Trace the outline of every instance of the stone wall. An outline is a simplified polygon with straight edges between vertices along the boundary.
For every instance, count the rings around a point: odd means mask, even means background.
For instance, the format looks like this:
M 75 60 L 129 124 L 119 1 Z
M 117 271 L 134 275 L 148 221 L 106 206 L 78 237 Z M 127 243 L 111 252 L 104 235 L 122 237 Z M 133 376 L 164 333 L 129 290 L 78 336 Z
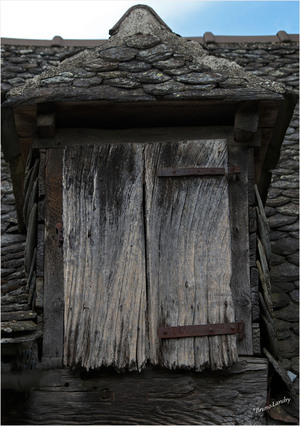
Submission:
M 18 231 L 18 224 L 10 172 L 8 164 L 4 160 L 2 152 L 1 155 L 1 296 L 2 312 L 9 310 L 10 305 L 17 303 L 20 310 L 22 305 L 27 306 L 27 299 L 26 284 L 24 268 L 24 257 L 25 235 L 20 235 Z
M 298 345 L 298 240 L 299 236 L 298 207 L 299 197 L 298 170 L 299 162 L 298 158 L 299 106 L 297 106 L 292 120 L 288 129 L 282 146 L 281 155 L 277 168 L 273 172 L 273 177 L 266 204 L 266 211 L 271 231 L 272 256 L 271 263 L 272 296 L 276 319 L 280 351 L 285 367 L 294 373 L 299 374 L 298 362 L 299 358 Z M 254 74 L 284 83 L 288 89 L 298 91 L 299 85 L 299 69 L 298 44 L 293 41 L 281 41 L 283 42 L 227 43 L 205 43 L 205 48 L 214 55 L 233 60 Z M 33 77 L 48 68 L 56 65 L 65 58 L 73 55 L 84 48 L 73 46 L 23 46 L 7 44 L 2 44 L 2 99 L 11 87 L 21 85 L 28 79 Z M 8 281 L 13 282 L 14 276 L 19 278 L 19 288 L 12 291 L 19 291 L 22 298 L 23 279 L 22 270 L 23 266 L 22 251 L 24 244 L 24 237 L 17 234 L 16 217 L 13 207 L 13 197 L 8 168 L 2 161 L 2 231 L 4 235 L 2 239 L 4 253 L 2 261 L 4 285 Z M 15 248 L 20 244 L 20 250 Z
M 271 231 L 270 235 L 272 251 L 270 276 L 272 287 L 272 298 L 280 352 L 286 369 L 291 371 L 295 374 L 299 375 L 299 327 L 298 323 L 299 285 L 298 277 L 299 255 L 299 223 L 298 219 L 299 189 L 299 108 L 298 104 L 282 145 L 281 156 L 276 169 L 274 171 L 265 209 Z M 284 84 L 290 90 L 299 91 L 299 62 L 298 45 L 293 42 L 282 42 L 280 43 L 234 43 L 226 45 L 213 43 L 206 45 L 209 51 L 217 56 L 227 58 L 235 61 L 249 71 L 259 76 L 275 80 Z

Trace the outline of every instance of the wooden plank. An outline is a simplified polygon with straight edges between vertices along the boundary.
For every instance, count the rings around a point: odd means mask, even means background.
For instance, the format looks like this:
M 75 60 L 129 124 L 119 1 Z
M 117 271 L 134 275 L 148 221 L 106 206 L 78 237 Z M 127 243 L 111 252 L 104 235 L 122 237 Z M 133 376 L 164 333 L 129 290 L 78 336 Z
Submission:
M 37 204 L 35 203 L 32 208 L 30 212 L 29 217 L 27 229 L 27 233 L 25 249 L 24 256 L 24 260 L 25 272 L 29 274 L 32 264 L 32 263 L 36 261 L 35 257 L 36 255 L 35 251 L 36 249 L 37 226 Z
M 234 321 L 234 308 L 230 289 L 231 265 L 228 186 L 227 177 L 217 177 L 161 178 L 154 176 L 157 169 L 172 167 L 192 167 L 196 166 L 215 167 L 227 167 L 227 151 L 226 140 L 202 140 L 193 141 L 147 145 L 145 149 L 145 172 L 147 259 L 150 349 L 150 362 L 172 368 L 195 368 L 198 372 L 207 367 L 218 369 L 231 364 L 237 359 L 236 336 L 217 336 L 175 339 L 160 342 L 157 335 L 157 327 L 162 327 L 228 322 Z
M 257 268 L 253 267 L 252 267 L 250 271 L 251 288 L 252 298 L 252 321 L 255 322 L 259 322 L 259 313 L 260 315 L 259 300 L 258 294 L 259 288 L 259 272 Z
M 15 123 L 14 114 L 12 108 L 1 108 L 1 143 L 5 161 L 8 162 L 14 158 L 20 155 L 21 151 L 20 149 L 19 140 Z
M 58 129 L 56 131 L 55 137 L 51 138 L 35 138 L 32 145 L 36 148 L 56 148 L 60 149 L 67 146 L 80 145 L 86 146 L 91 145 L 139 143 L 172 142 L 177 141 L 195 140 L 209 138 L 220 138 L 226 135 L 232 134 L 232 127 L 168 127 L 140 128 L 117 130 L 91 129 L 84 128 Z
M 263 338 L 264 343 L 275 358 L 279 360 L 279 350 L 277 332 L 274 323 L 273 318 L 271 315 L 263 297 L 261 293 L 259 293 L 259 297 L 261 309 L 261 327 Z
M 19 138 L 19 141 L 21 153 L 24 165 L 25 164 L 26 164 L 28 156 L 32 146 L 32 138 Z
M 229 165 L 238 164 L 242 170 L 239 181 L 235 182 L 230 182 L 230 213 L 231 243 L 232 251 L 231 255 L 232 261 L 232 275 L 231 286 L 235 310 L 235 321 L 243 320 L 245 324 L 246 339 L 238 342 L 238 353 L 241 355 L 252 355 L 252 339 L 251 296 L 250 273 L 249 242 L 248 203 L 248 156 L 247 154 L 248 148 L 229 145 Z
M 241 362 L 234 368 L 212 374 L 184 372 L 179 373 L 148 369 L 144 373 L 115 375 L 102 373 L 86 375 L 85 380 L 80 379 L 78 373 L 63 369 L 46 372 L 41 378 L 40 387 L 29 394 L 26 413 L 19 413 L 20 418 L 25 419 L 28 424 L 167 424 L 195 424 L 202 425 L 229 424 L 267 424 L 263 411 L 257 413 L 255 409 L 265 407 L 267 399 L 267 360 L 259 358 L 243 358 Z
M 270 233 L 270 228 L 265 212 L 264 208 L 258 189 L 256 185 L 254 186 L 255 194 L 258 206 L 256 207 L 258 223 L 259 236 L 264 248 L 266 258 L 269 262 L 271 255 Z
M 256 203 L 254 188 L 255 182 L 255 161 L 254 148 L 248 147 L 248 198 L 249 210 L 251 205 L 253 209 Z M 249 231 L 252 232 L 256 232 L 254 231 Z
M 277 361 L 265 347 L 263 351 L 267 357 L 277 373 L 281 378 L 287 387 L 291 392 L 291 393 L 295 395 L 295 389 L 291 380 L 285 368 L 282 364 L 281 361 Z
M 36 105 L 32 105 L 21 109 L 22 108 L 15 108 L 14 111 L 14 115 L 17 132 L 19 137 L 24 138 L 31 138 L 35 129 L 36 123 Z
M 25 167 L 24 166 L 23 160 L 21 155 L 17 155 L 17 156 L 9 160 L 9 164 L 12 182 L 13 184 L 13 191 L 15 199 L 15 205 L 17 214 L 18 224 L 18 229 L 20 233 L 25 233 L 25 225 L 23 215 L 23 211 L 24 197 L 23 192 Z
M 63 257 L 62 248 L 58 248 L 55 226 L 58 220 L 62 220 L 62 150 L 49 150 L 47 153 L 45 175 L 47 183 L 45 194 L 45 234 L 44 257 L 45 261 L 44 280 L 44 319 L 43 342 L 43 358 L 47 358 L 58 357 L 62 360 L 63 352 L 63 318 L 64 313 L 63 268 Z
M 259 118 L 258 111 L 258 103 L 254 102 L 245 102 L 240 104 L 237 110 L 235 115 L 234 132 L 234 140 L 240 142 L 246 142 L 250 140 L 254 135 L 257 131 L 258 127 L 258 122 Z
M 258 323 L 254 323 L 252 324 L 253 338 L 253 351 L 254 355 L 259 356 L 261 355 L 261 346 L 260 342 L 261 338 L 260 331 L 260 326 Z
M 24 188 L 24 201 L 23 214 L 26 225 L 27 227 L 28 222 L 28 218 L 30 211 L 32 207 L 32 199 L 35 203 L 36 199 L 37 191 L 37 180 L 39 165 L 39 161 L 40 160 L 36 159 L 34 165 L 28 172 L 25 177 Z M 34 185 L 36 186 L 34 194 L 33 191 Z M 29 202 L 31 199 L 31 206 L 29 206 Z
M 37 276 L 43 277 L 44 275 L 44 237 L 45 229 L 44 224 L 38 224 L 37 227 L 37 246 L 36 267 L 36 272 Z
M 53 137 L 55 134 L 55 113 L 51 113 L 47 114 L 38 114 L 37 117 L 37 126 L 38 136 L 42 138 L 46 138 Z
M 46 150 L 42 150 L 41 148 L 40 153 L 39 171 L 38 174 L 38 195 L 40 201 L 45 195 L 45 177 L 46 157 Z
M 75 366 L 79 361 L 86 369 L 112 365 L 120 369 L 141 369 L 147 360 L 146 347 L 146 288 L 143 201 L 143 146 L 130 145 L 108 145 L 96 147 L 74 147 L 66 149 L 64 161 L 64 215 L 63 220 L 64 234 L 65 308 L 65 345 L 64 360 L 65 364 Z
M 44 296 L 44 281 L 42 277 L 37 277 L 36 282 L 36 292 L 35 307 L 38 308 L 43 308 Z
M 257 241 L 258 253 L 260 261 L 261 267 L 264 277 L 264 281 L 266 282 L 267 288 L 269 293 L 271 293 L 271 285 L 270 272 L 268 263 L 265 250 L 263 245 L 260 239 L 257 236 Z

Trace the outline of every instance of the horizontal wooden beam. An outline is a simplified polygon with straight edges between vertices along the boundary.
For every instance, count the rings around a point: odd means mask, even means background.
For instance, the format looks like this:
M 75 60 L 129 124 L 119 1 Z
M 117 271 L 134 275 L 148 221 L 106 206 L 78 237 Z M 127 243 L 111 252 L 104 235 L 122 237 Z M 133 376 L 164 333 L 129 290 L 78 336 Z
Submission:
M 39 385 L 29 396 L 26 413 L 18 413 L 27 423 L 42 424 L 63 424 L 67 423 L 78 424 L 123 424 L 125 418 L 127 424 L 225 424 L 265 424 L 264 412 L 258 409 L 266 406 L 267 396 L 267 385 L 268 363 L 266 359 L 251 357 L 245 357 L 225 372 L 219 371 L 215 374 L 209 372 L 198 374 L 191 372 L 179 372 L 147 368 L 144 372 L 136 373 L 109 374 L 108 372 L 88 372 L 80 377 L 80 372 L 66 369 L 51 370 L 43 374 Z
M 62 148 L 66 146 L 79 145 L 92 145 L 111 144 L 134 143 L 146 143 L 165 142 L 186 141 L 191 140 L 226 139 L 232 138 L 232 127 L 167 127 L 145 128 L 136 128 L 120 130 L 111 130 L 97 129 L 79 128 L 57 129 L 54 137 L 46 138 L 36 137 L 33 142 L 33 148 Z

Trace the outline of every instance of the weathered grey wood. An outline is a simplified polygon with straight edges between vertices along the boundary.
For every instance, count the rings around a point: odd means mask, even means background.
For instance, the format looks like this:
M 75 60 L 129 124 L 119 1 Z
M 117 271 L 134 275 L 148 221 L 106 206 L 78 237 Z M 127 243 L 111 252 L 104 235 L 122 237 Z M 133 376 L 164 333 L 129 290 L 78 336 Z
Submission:
M 245 358 L 237 367 L 213 374 L 179 373 L 148 369 L 143 373 L 136 373 L 117 375 L 101 374 L 88 376 L 85 380 L 81 380 L 76 372 L 66 370 L 56 370 L 45 373 L 42 377 L 39 388 L 29 394 L 28 408 L 21 418 L 27 423 L 40 424 L 194 424 L 205 425 L 228 424 L 265 424 L 265 418 L 262 412 L 256 413 L 255 409 L 266 406 L 267 394 L 267 359 L 255 358 Z
M 28 206 L 30 198 L 32 195 L 33 188 L 36 181 L 37 176 L 38 176 L 39 165 L 39 161 L 40 160 L 36 159 L 33 167 L 31 168 L 26 176 L 24 186 L 24 197 L 25 195 L 23 211 L 24 219 L 27 226 L 28 216 L 28 209 L 30 213 L 30 207 Z M 36 196 L 36 192 L 34 195 Z
M 257 240 L 256 233 L 252 233 L 250 234 L 249 235 L 249 252 L 250 264 L 250 268 L 255 266 L 256 264 L 256 258 L 257 244 Z
M 32 147 L 32 137 L 25 138 L 19 137 L 19 141 L 21 152 L 23 162 L 25 165 L 30 151 Z
M 37 276 L 41 276 L 41 278 L 44 274 L 44 237 L 45 229 L 44 224 L 38 224 L 37 227 L 37 245 L 36 266 L 36 272 Z
M 29 289 L 28 298 L 28 304 L 31 305 L 32 305 L 32 302 L 34 295 L 36 284 L 36 273 L 34 270 L 31 282 Z
M 271 363 L 276 371 L 282 379 L 288 388 L 293 394 L 295 391 L 293 387 L 293 384 L 291 380 L 286 371 L 286 369 L 282 366 L 281 362 L 276 360 L 269 351 L 265 348 L 263 348 L 263 352 L 264 352 L 268 359 Z
M 14 114 L 17 131 L 19 138 L 28 138 L 32 137 L 34 131 L 36 126 L 36 115 L 37 105 L 33 104 L 25 107 L 21 106 L 14 109 Z
M 256 215 L 256 211 L 255 207 L 249 206 L 249 212 L 248 210 L 249 216 L 249 232 L 252 233 L 256 233 L 257 231 L 257 224 Z
M 257 130 L 258 126 L 258 121 L 259 117 L 258 112 L 258 103 L 250 102 L 246 102 L 240 104 L 236 112 L 235 118 L 234 129 L 234 137 L 235 141 L 242 142 L 247 142 L 253 137 Z
M 90 129 L 83 128 L 61 129 L 57 129 L 55 137 L 51 138 L 36 138 L 34 141 L 34 148 L 61 148 L 74 145 L 82 145 L 86 146 L 91 145 L 139 143 L 172 142 L 177 141 L 196 140 L 208 138 L 222 138 L 232 134 L 232 128 L 223 126 L 225 127 L 167 127 L 143 128 L 116 130 Z
M 15 201 L 15 205 L 17 214 L 18 224 L 18 228 L 20 233 L 24 233 L 26 228 L 25 225 L 23 215 L 24 196 L 23 192 L 24 178 L 24 165 L 23 160 L 20 154 L 9 161 L 10 172 L 13 185 L 13 190 Z
M 261 339 L 260 330 L 260 325 L 257 323 L 253 323 L 252 326 L 253 345 L 253 354 L 257 356 L 261 355 L 261 350 L 260 337 Z
M 36 262 L 36 248 L 34 248 L 34 253 L 31 260 L 31 263 L 29 272 L 26 285 L 26 289 L 28 290 L 31 284 L 32 277 L 34 272 L 35 272 Z
M 271 315 L 273 311 L 271 297 L 271 293 L 268 288 L 267 279 L 264 273 L 261 265 L 259 261 L 256 262 L 259 273 L 260 280 L 263 292 L 264 299 L 267 305 L 267 306 L 270 313 Z
M 238 343 L 238 354 L 252 355 L 252 339 L 251 296 L 250 273 L 249 243 L 248 206 L 248 149 L 245 147 L 240 147 L 229 145 L 229 165 L 239 165 L 242 171 L 240 175 L 239 181 L 231 182 L 229 191 L 230 197 L 230 216 L 232 257 L 232 275 L 231 286 L 235 310 L 236 321 L 245 320 L 245 326 L 246 338 Z
M 37 277 L 36 282 L 36 292 L 35 307 L 38 308 L 43 308 L 44 296 L 44 282 L 43 277 Z
M 13 110 L 10 108 L 1 108 L 1 133 L 2 147 L 4 155 L 5 161 L 8 162 L 14 158 L 20 155 L 20 148 L 19 143 L 18 136 L 15 123 Z
M 263 340 L 265 344 L 274 357 L 278 359 L 279 357 L 279 351 L 277 334 L 276 329 L 274 325 L 273 317 L 271 315 L 263 297 L 261 293 L 259 293 L 259 298 L 261 306 L 261 316 L 262 328 Z
M 38 195 L 40 201 L 45 195 L 45 177 L 46 157 L 46 150 L 41 149 L 39 152 L 40 152 L 39 172 L 38 175 Z
M 62 219 L 62 150 L 48 150 L 47 154 L 45 176 L 47 183 L 45 197 L 45 250 L 44 254 L 45 258 L 44 283 L 44 319 L 43 342 L 43 358 L 60 357 L 62 360 L 63 352 L 63 321 L 64 316 L 63 263 L 63 256 L 62 249 L 58 246 L 55 226 L 58 221 Z
M 257 216 L 259 235 L 264 248 L 266 257 L 269 262 L 271 255 L 270 233 L 270 228 L 266 216 L 260 195 L 257 187 L 255 184 L 254 190 L 255 188 L 256 201 L 257 199 L 258 207 L 256 208 L 257 214 Z
M 153 364 L 159 364 L 171 368 L 194 368 L 199 371 L 207 367 L 218 369 L 232 364 L 237 359 L 236 336 L 220 336 L 159 340 L 157 336 L 157 327 L 163 326 L 192 325 L 235 321 L 234 308 L 230 289 L 231 269 L 231 260 L 228 183 L 225 177 L 158 178 L 155 171 L 160 168 L 205 166 L 210 167 L 228 166 L 226 140 L 194 141 L 148 145 L 145 150 L 146 214 L 147 259 L 149 310 L 150 360 Z
M 29 217 L 27 229 L 27 233 L 25 249 L 25 270 L 28 274 L 29 273 L 32 263 L 34 261 L 34 251 L 36 247 L 37 227 L 37 204 L 35 203 L 32 208 Z
M 26 224 L 28 229 L 28 225 L 30 213 L 34 204 L 37 202 L 37 196 L 38 182 L 38 178 L 36 178 L 32 187 L 26 208 L 27 208 L 26 215 L 24 218 Z
M 38 222 L 39 224 L 44 223 L 45 219 L 45 198 L 42 198 L 38 203 Z
M 256 199 L 255 196 L 254 187 L 256 180 L 255 171 L 256 161 L 254 152 L 254 148 L 250 147 L 248 147 L 248 195 L 249 213 L 252 209 L 253 213 L 252 219 L 256 219 L 255 204 Z M 249 221 L 249 231 L 252 232 L 256 232 L 256 229 L 252 230 L 251 229 L 251 221 Z M 249 220 L 251 218 L 250 214 L 249 216 Z
M 64 215 L 63 219 L 64 231 L 65 322 L 65 344 L 64 361 L 66 365 L 75 365 L 79 362 L 88 369 L 103 366 L 114 366 L 118 368 L 141 369 L 147 360 L 146 311 L 146 288 L 143 204 L 143 145 L 108 145 L 97 147 L 75 147 L 66 149 L 64 161 Z
M 33 154 L 33 149 L 30 149 L 28 153 L 28 155 L 26 159 L 25 168 L 25 179 L 29 179 L 27 177 L 30 170 L 33 166 L 35 161 L 35 158 Z M 25 188 L 25 182 L 24 184 L 24 190 Z
M 260 314 L 259 301 L 258 293 L 259 289 L 259 273 L 258 269 L 253 267 L 250 272 L 252 300 L 252 321 L 254 322 L 258 322 L 259 320 L 259 312 Z
M 38 159 L 36 159 L 32 151 L 33 150 L 30 150 L 26 163 L 25 170 L 24 189 L 24 194 L 26 195 L 28 187 L 31 181 L 33 185 L 33 183 L 36 177 L 37 173 L 38 163 Z
M 261 267 L 264 277 L 267 287 L 269 293 L 271 293 L 271 284 L 269 268 L 267 259 L 264 247 L 261 242 L 260 238 L 257 237 L 257 243 L 258 251 Z
M 55 116 L 54 112 L 49 114 L 41 114 L 37 115 L 37 124 L 38 136 L 42 138 L 46 138 L 53 137 L 55 134 Z

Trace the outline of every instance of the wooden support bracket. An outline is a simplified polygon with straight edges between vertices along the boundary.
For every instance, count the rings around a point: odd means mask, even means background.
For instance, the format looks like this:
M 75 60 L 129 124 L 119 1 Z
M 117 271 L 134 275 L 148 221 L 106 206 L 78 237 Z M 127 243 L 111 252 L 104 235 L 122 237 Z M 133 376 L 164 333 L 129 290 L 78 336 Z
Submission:
M 247 142 L 251 141 L 253 137 L 256 133 L 258 129 L 259 114 L 258 113 L 258 104 L 251 102 L 247 102 L 240 105 L 237 110 L 235 115 L 234 132 L 234 140 L 237 142 Z
M 55 116 L 54 112 L 49 114 L 41 114 L 37 116 L 37 122 L 38 136 L 42 138 L 49 138 L 55 136 Z

